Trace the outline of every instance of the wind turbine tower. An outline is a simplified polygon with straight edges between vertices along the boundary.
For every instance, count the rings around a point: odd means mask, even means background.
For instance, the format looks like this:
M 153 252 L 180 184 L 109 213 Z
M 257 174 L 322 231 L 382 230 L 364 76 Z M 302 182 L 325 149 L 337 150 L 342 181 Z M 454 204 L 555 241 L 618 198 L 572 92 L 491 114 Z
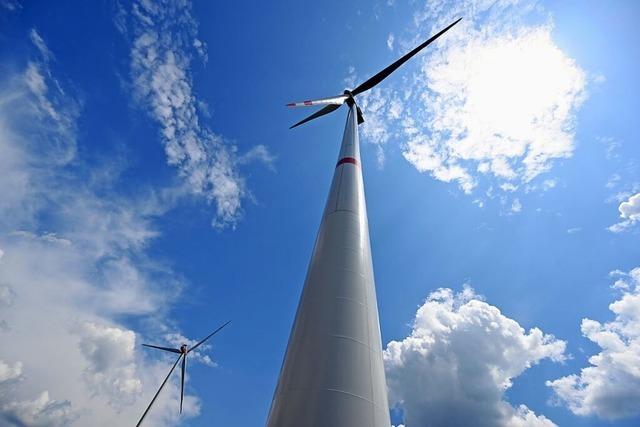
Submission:
M 348 113 L 341 146 L 331 186 L 318 233 L 267 423 L 268 427 L 391 427 L 382 354 L 382 347 L 370 245 L 359 145 L 358 127 L 364 120 L 354 97 L 374 87 L 413 56 L 457 23 L 459 19 L 354 89 L 334 97 L 288 104 L 292 107 L 324 105 L 322 109 L 294 125 L 295 127 L 338 109 L 343 104 L 348 104 Z

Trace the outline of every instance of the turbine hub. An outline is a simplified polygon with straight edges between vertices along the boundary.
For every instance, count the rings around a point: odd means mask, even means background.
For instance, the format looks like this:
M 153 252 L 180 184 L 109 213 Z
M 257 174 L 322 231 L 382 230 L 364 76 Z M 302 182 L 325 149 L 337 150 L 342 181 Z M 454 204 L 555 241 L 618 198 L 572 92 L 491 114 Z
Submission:
M 345 101 L 350 108 L 354 103 L 355 105 L 355 100 L 351 90 L 347 89 L 345 89 L 343 93 L 345 95 L 349 97 L 345 100 Z
M 180 348 L 181 353 L 185 354 L 187 352 L 187 348 L 188 348 L 187 344 L 183 344 Z

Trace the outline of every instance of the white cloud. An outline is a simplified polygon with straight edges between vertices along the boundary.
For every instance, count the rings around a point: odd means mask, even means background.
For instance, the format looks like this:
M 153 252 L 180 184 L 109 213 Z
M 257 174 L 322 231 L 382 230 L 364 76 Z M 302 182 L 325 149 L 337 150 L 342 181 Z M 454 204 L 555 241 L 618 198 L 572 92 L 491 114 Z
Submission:
M 0 81 L 0 160 L 0 244 L 3 254 L 0 264 L 1 341 L 12 344 L 0 346 L 0 424 L 10 426 L 108 426 L 128 424 L 140 416 L 170 366 L 164 359 L 150 359 L 135 346 L 135 334 L 119 320 L 144 315 L 155 325 L 164 322 L 164 310 L 179 293 L 182 282 L 162 261 L 150 258 L 145 250 L 158 233 L 153 226 L 154 218 L 164 212 L 165 195 L 150 190 L 124 197 L 98 186 L 78 155 L 76 124 L 80 108 L 72 91 L 56 80 L 48 66 L 45 40 L 31 32 L 39 58 L 28 61 L 25 71 L 3 76 Z M 174 399 L 179 391 L 175 378 L 150 415 L 150 424 L 162 426 L 178 424 L 178 415 Z M 197 397 L 187 395 L 184 416 L 194 416 L 200 411 Z M 118 176 L 105 176 L 100 179 L 113 184 Z
M 592 80 L 594 83 L 599 85 L 605 83 L 607 80 L 605 75 L 601 73 L 596 73 L 596 74 L 592 76 Z
M 616 140 L 611 137 L 598 137 L 597 140 L 602 143 L 606 144 L 606 148 L 605 155 L 606 159 L 610 160 L 619 158 L 618 150 L 620 149 L 621 145 L 620 141 Z
M 628 200 L 622 202 L 619 206 L 620 217 L 624 220 L 609 227 L 608 230 L 615 233 L 619 233 L 628 229 L 639 221 L 640 221 L 640 193 L 630 196 Z
M 619 278 L 612 287 L 622 292 L 621 298 L 610 304 L 609 309 L 616 315 L 613 321 L 602 323 L 586 318 L 582 320 L 581 329 L 584 336 L 599 346 L 602 350 L 589 358 L 589 365 L 581 370 L 580 374 L 569 375 L 547 383 L 555 392 L 560 402 L 565 404 L 573 413 L 584 416 L 593 415 L 610 420 L 640 415 L 640 268 L 635 268 L 628 273 L 616 272 L 611 274 Z
M 76 333 L 80 337 L 79 347 L 87 363 L 84 373 L 85 379 L 95 395 L 106 396 L 112 405 L 119 406 L 133 403 L 142 391 L 142 384 L 137 375 L 134 357 L 135 335 L 133 331 L 119 328 L 106 326 L 92 322 L 84 322 L 78 326 Z
M 61 427 L 69 425 L 76 419 L 71 412 L 71 404 L 67 401 L 57 401 L 50 399 L 48 392 L 42 392 L 36 399 L 23 401 L 14 401 L 10 403 L 1 405 L 0 420 L 6 427 L 20 427 L 24 426 L 43 427 Z
M 13 364 L 13 366 L 7 363 L 0 359 L 0 383 L 17 379 L 22 375 L 22 362 L 18 361 Z
M 512 406 L 504 398 L 505 391 L 511 387 L 513 381 L 527 369 L 544 359 L 560 362 L 565 359 L 565 343 L 535 328 L 525 331 L 516 321 L 505 316 L 495 307 L 485 302 L 466 286 L 461 293 L 455 294 L 449 289 L 440 289 L 430 294 L 425 302 L 417 311 L 410 336 L 398 341 L 391 341 L 384 352 L 384 357 L 391 404 L 399 407 L 405 415 L 404 423 L 409 426 L 555 426 L 553 422 L 541 415 L 537 415 L 524 405 Z
M 373 113 L 381 120 L 368 120 L 363 127 L 364 138 L 378 144 L 392 138 L 402 141 L 403 156 L 417 169 L 445 182 L 455 182 L 468 194 L 483 181 L 502 183 L 528 183 L 551 168 L 554 160 L 573 156 L 575 114 L 585 97 L 586 76 L 573 60 L 565 55 L 552 40 L 552 23 L 534 2 L 517 0 L 512 2 L 442 1 L 430 2 L 413 16 L 417 32 L 432 22 L 431 34 L 459 16 L 465 18 L 416 60 L 419 70 L 410 81 L 403 80 L 399 83 L 385 82 L 381 107 Z M 384 103 L 395 97 L 403 102 L 402 114 L 396 119 L 386 113 L 390 107 Z M 426 38 L 428 34 L 421 34 L 403 45 L 413 45 Z M 365 114 L 367 120 L 372 113 L 367 108 Z M 540 15 L 543 22 L 533 24 Z M 367 134 L 367 126 L 376 129 Z
M 3 7 L 11 12 L 13 12 L 21 9 L 22 7 L 18 0 L 0 0 L 0 6 Z
M 257 161 L 262 163 L 268 167 L 271 170 L 275 171 L 275 165 L 276 157 L 269 151 L 265 145 L 261 144 L 255 146 L 245 153 L 238 158 L 238 163 L 242 164 L 246 164 L 251 163 Z
M 629 219 L 635 221 L 640 219 L 640 192 L 630 197 L 628 201 L 621 203 L 619 207 L 620 217 L 622 218 Z
M 488 161 L 490 165 L 487 174 L 506 180 L 518 179 L 528 182 L 549 168 L 552 159 L 570 156 L 573 150 L 572 113 L 583 97 L 584 75 L 552 42 L 550 26 L 533 29 L 522 30 L 515 34 L 493 35 L 479 35 L 477 39 L 453 42 L 442 55 L 434 55 L 424 65 L 422 79 L 430 90 L 424 96 L 425 120 L 419 134 L 426 137 L 418 141 L 414 135 L 409 141 L 405 155 L 414 165 L 417 147 L 427 145 L 450 165 L 462 165 Z
M 527 184 L 525 187 L 525 191 L 528 193 L 539 190 L 542 191 L 548 191 L 554 188 L 558 185 L 558 183 L 556 179 L 545 179 L 545 180 L 538 184 Z
M 387 42 L 387 46 L 389 50 L 393 51 L 394 46 L 394 42 L 395 38 L 392 32 L 388 35 Z
M 190 68 L 193 50 L 206 62 L 205 44 L 196 37 L 198 24 L 192 15 L 190 2 L 167 2 L 137 1 L 132 6 L 133 37 L 131 52 L 131 74 L 134 94 L 139 103 L 147 108 L 160 127 L 168 163 L 178 168 L 190 192 L 216 204 L 216 216 L 212 222 L 215 227 L 222 228 L 235 225 L 242 213 L 242 199 L 248 195 L 244 180 L 237 170 L 236 147 L 211 131 L 200 121 L 198 105 L 200 105 L 194 92 Z
M 208 60 L 207 46 L 206 43 L 194 37 L 193 42 L 193 46 L 198 54 L 200 58 L 205 64 Z
M 7 285 L 0 285 L 0 307 L 8 307 L 12 305 L 15 298 L 15 293 L 11 287 Z
M 30 39 L 39 51 L 43 59 L 46 61 L 50 60 L 53 56 L 53 55 L 36 29 L 31 29 L 30 34 Z
M 383 148 L 390 138 L 390 134 L 385 124 L 389 118 L 397 118 L 402 110 L 402 106 L 398 99 L 386 91 L 380 88 L 374 88 L 364 94 L 359 101 L 362 110 L 367 112 L 364 114 L 367 125 L 362 127 L 362 133 L 369 143 L 376 145 L 378 166 L 381 167 L 384 165 L 385 157 Z
M 517 198 L 513 200 L 510 210 L 513 213 L 520 213 L 522 210 L 522 206 L 520 200 Z
M 621 179 L 620 175 L 616 173 L 615 173 L 609 177 L 606 184 L 605 185 L 606 188 L 611 189 L 617 186 Z

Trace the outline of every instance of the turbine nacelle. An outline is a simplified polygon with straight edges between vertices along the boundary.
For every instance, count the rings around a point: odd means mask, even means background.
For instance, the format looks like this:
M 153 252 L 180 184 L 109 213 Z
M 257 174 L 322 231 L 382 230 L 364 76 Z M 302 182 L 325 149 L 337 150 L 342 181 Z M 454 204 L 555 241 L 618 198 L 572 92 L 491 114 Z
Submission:
M 298 126 L 322 116 L 330 113 L 338 109 L 342 104 L 346 103 L 350 107 L 356 105 L 358 117 L 358 124 L 364 123 L 364 119 L 361 111 L 355 101 L 355 96 L 367 91 L 378 84 L 411 58 L 459 22 L 463 18 L 460 18 L 409 52 L 399 59 L 358 86 L 354 90 L 345 89 L 342 95 L 314 100 L 309 100 L 285 104 L 289 107 L 303 107 L 324 105 L 324 107 L 311 115 L 290 127 L 290 129 Z

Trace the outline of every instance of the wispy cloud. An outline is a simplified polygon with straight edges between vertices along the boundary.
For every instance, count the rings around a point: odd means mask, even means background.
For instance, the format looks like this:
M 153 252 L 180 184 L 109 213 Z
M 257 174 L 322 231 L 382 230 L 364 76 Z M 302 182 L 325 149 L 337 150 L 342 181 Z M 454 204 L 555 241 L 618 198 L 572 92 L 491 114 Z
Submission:
M 19 10 L 23 7 L 22 6 L 18 0 L 0 0 L 0 7 L 2 7 L 12 12 L 15 11 Z
M 22 71 L 1 77 L 0 83 L 0 193 L 0 326 L 3 341 L 12 344 L 0 346 L 0 425 L 86 426 L 107 426 L 127 424 L 136 419 L 153 394 L 168 365 L 163 360 L 149 359 L 138 350 L 136 333 L 120 320 L 139 316 L 154 319 L 151 324 L 163 324 L 166 306 L 179 294 L 182 284 L 180 277 L 158 260 L 148 256 L 146 250 L 158 233 L 154 226 L 154 217 L 164 213 L 163 194 L 150 190 L 125 197 L 104 189 L 104 182 L 119 178 L 108 174 L 97 179 L 89 173 L 78 155 L 77 120 L 82 112 L 73 90 L 55 77 L 49 65 L 51 54 L 42 35 L 33 30 L 30 34 L 35 54 Z M 173 425 L 178 421 L 175 408 L 162 399 L 151 417 L 152 425 Z M 197 398 L 190 394 L 186 401 L 186 415 L 196 415 L 200 409 Z M 177 384 L 171 383 L 165 397 L 176 397 Z
M 261 144 L 255 146 L 248 151 L 244 154 L 238 157 L 238 164 L 249 164 L 255 162 L 259 162 L 263 163 L 266 167 L 275 172 L 275 163 L 277 159 L 275 155 L 272 154 L 265 145 Z
M 467 287 L 458 294 L 449 289 L 440 289 L 430 294 L 425 302 L 417 311 L 410 335 L 398 341 L 391 341 L 383 353 L 391 401 L 403 412 L 406 426 L 514 426 L 519 425 L 552 427 L 554 423 L 542 415 L 537 415 L 523 404 L 514 407 L 503 397 L 516 378 L 533 365 L 545 359 L 559 362 L 565 359 L 565 343 L 535 328 L 525 331 L 516 321 L 505 316 L 495 307 L 487 303 Z
M 620 174 L 616 173 L 615 173 L 609 177 L 606 184 L 605 185 L 606 188 L 611 189 L 615 188 L 619 183 L 621 179 L 621 178 Z
M 159 124 L 167 158 L 169 164 L 177 167 L 190 192 L 216 204 L 216 215 L 212 223 L 216 228 L 234 227 L 242 213 L 242 200 L 247 194 L 245 180 L 237 170 L 238 160 L 235 146 L 221 136 L 213 132 L 202 122 L 198 108 L 201 104 L 194 93 L 191 66 L 194 52 L 206 63 L 207 56 L 205 43 L 197 38 L 198 24 L 191 12 L 191 4 L 187 1 L 135 1 L 129 17 L 133 36 L 131 50 L 131 78 L 135 97 L 139 102 Z M 119 29 L 123 26 L 121 17 L 117 20 Z
M 611 274 L 617 279 L 613 287 L 622 293 L 621 298 L 612 303 L 608 308 L 616 315 L 613 321 L 602 323 L 586 318 L 582 321 L 581 328 L 583 335 L 600 347 L 601 351 L 589 358 L 589 365 L 581 370 L 579 374 L 569 375 L 547 383 L 554 391 L 560 403 L 564 404 L 575 414 L 584 416 L 593 415 L 610 420 L 636 416 L 640 415 L 640 351 L 640 296 L 640 268 L 636 268 L 627 273 L 616 271 Z

